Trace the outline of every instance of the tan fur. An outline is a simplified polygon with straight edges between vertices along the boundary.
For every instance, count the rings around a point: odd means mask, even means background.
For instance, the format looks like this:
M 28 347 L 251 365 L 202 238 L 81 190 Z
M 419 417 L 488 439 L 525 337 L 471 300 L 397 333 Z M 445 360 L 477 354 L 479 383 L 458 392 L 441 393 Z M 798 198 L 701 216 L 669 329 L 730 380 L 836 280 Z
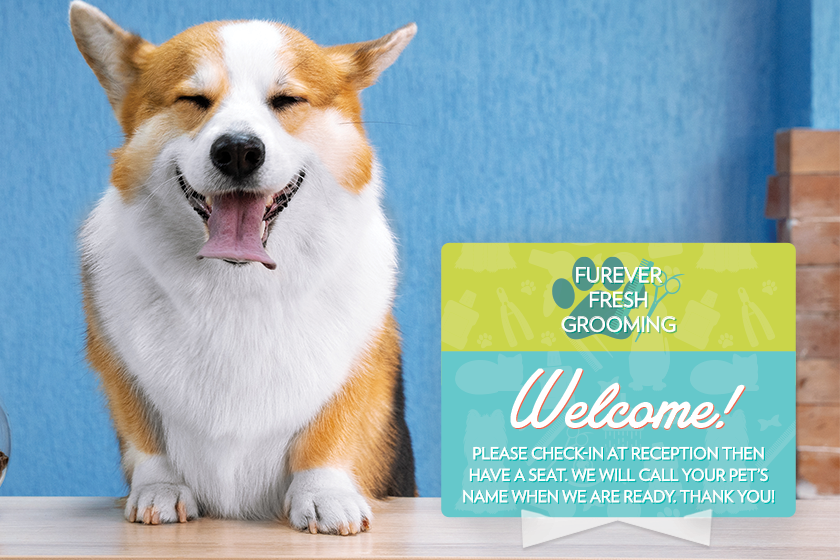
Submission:
M 383 498 L 395 451 L 395 437 L 391 425 L 393 399 L 400 358 L 400 342 L 395 320 L 389 315 L 384 325 L 340 392 L 328 403 L 318 416 L 297 438 L 291 451 L 289 463 L 291 473 L 319 467 L 339 467 L 352 472 L 362 492 L 372 498 Z
M 332 47 L 323 49 L 294 29 L 277 25 L 287 39 L 291 54 L 290 65 L 293 69 L 288 77 L 290 84 L 285 90 L 276 92 L 306 99 L 307 103 L 291 107 L 278 113 L 278 118 L 288 132 L 294 136 L 305 138 L 301 133 L 309 119 L 320 110 L 335 109 L 346 119 L 346 125 L 354 127 L 358 135 L 358 141 L 348 165 L 341 169 L 331 169 L 341 186 L 354 193 L 359 193 L 371 178 L 373 156 L 362 122 L 362 109 L 358 93 L 360 89 L 350 75 L 348 66 L 338 63 L 336 58 L 330 55 Z
M 101 333 L 89 289 L 84 286 L 83 291 L 84 308 L 87 325 L 87 359 L 91 365 L 99 374 L 114 424 L 120 440 L 121 450 L 124 454 L 126 444 L 131 444 L 139 451 L 149 454 L 159 453 L 159 441 L 150 423 L 148 413 L 128 378 L 124 366 L 112 351 Z
M 223 70 L 222 49 L 216 33 L 220 25 L 217 21 L 190 28 L 157 48 L 139 38 L 126 46 L 123 56 L 135 69 L 136 78 L 130 86 L 117 116 L 126 137 L 126 144 L 112 153 L 114 160 L 110 181 L 127 201 L 131 199 L 137 186 L 148 176 L 157 154 L 166 142 L 184 133 L 195 133 L 211 118 L 227 91 L 228 84 L 224 79 L 212 89 L 196 90 L 189 82 L 201 61 L 215 60 Z M 212 102 L 208 110 L 201 110 L 191 103 L 178 100 L 181 96 L 203 95 Z M 153 129 L 141 139 L 134 138 L 140 128 L 148 129 L 148 124 L 153 121 Z M 222 70 L 219 75 L 227 76 Z
M 180 96 L 200 94 L 205 95 L 214 104 L 222 100 L 227 88 L 224 82 L 216 90 L 195 91 L 189 87 L 188 80 L 195 72 L 200 60 L 215 59 L 222 66 L 222 48 L 217 33 L 223 22 L 210 22 L 190 28 L 156 48 L 143 41 L 144 47 L 135 51 L 133 59 L 138 69 L 137 78 L 129 89 L 118 116 L 121 125 L 129 140 L 138 125 L 162 111 L 173 110 L 181 130 L 190 131 L 201 127 L 211 117 L 212 111 L 198 111 L 187 103 L 175 103 Z

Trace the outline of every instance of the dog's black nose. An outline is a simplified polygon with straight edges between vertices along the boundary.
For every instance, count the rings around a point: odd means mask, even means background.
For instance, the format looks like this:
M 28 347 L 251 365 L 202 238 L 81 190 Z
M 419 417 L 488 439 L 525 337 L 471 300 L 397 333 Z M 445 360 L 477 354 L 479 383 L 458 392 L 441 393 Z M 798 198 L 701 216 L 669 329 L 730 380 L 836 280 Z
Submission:
M 224 174 L 238 180 L 247 177 L 255 171 L 263 164 L 265 156 L 265 147 L 263 142 L 256 136 L 249 134 L 225 134 L 216 139 L 210 148 L 210 158 L 214 166 Z

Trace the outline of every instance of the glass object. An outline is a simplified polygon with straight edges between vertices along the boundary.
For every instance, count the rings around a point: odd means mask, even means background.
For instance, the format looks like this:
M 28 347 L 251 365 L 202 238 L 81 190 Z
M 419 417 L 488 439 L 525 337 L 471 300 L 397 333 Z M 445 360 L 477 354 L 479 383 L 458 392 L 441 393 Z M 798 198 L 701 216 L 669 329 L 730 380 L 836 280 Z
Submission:
M 11 435 L 7 416 L 0 401 L 0 484 L 1 486 L 5 477 L 9 459 L 11 452 Z

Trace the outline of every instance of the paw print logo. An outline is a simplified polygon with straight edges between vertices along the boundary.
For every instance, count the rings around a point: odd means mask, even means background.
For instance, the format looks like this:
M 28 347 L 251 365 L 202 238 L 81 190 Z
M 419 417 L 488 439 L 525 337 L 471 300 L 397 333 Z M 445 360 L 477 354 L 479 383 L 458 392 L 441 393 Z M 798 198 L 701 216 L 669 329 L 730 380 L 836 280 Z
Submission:
M 547 346 L 551 347 L 555 341 L 556 343 L 556 337 L 554 333 L 550 331 L 546 331 L 541 334 L 541 342 Z
M 492 337 L 489 333 L 484 333 L 479 336 L 477 342 L 481 348 L 485 348 L 492 345 Z
M 674 509 L 668 508 L 670 507 L 665 507 L 663 511 L 657 513 L 657 517 L 680 517 L 680 513 L 678 509 L 674 508 Z
M 762 283 L 762 292 L 766 293 L 769 295 L 773 295 L 778 289 L 775 282 L 770 280 L 768 280 Z
M 624 328 L 624 319 L 633 307 L 612 307 L 599 299 L 591 303 L 589 297 L 584 297 L 569 315 L 576 318 L 575 324 L 581 324 L 581 318 L 585 318 L 587 323 L 592 328 L 566 333 L 570 339 L 577 340 L 596 334 L 602 334 L 617 339 L 626 339 L 633 333 L 633 329 Z M 552 294 L 555 304 L 563 309 L 569 309 L 577 298 L 577 291 L 588 292 L 601 281 L 597 265 L 588 257 L 581 257 L 573 264 L 572 275 L 575 284 L 564 278 L 556 280 L 552 287 Z M 623 293 L 622 302 L 643 295 L 646 287 L 637 280 L 624 284 L 625 277 L 620 282 L 604 281 L 600 290 Z M 614 256 L 603 261 L 602 268 L 624 268 L 622 261 Z M 649 268 L 654 263 L 644 260 L 640 266 Z
M 536 288 L 535 283 L 530 280 L 526 280 L 521 283 L 521 292 L 526 293 L 524 294 L 530 295 L 535 292 Z
M 718 342 L 724 349 L 734 345 L 733 340 L 733 336 L 728 333 L 725 333 L 719 336 Z

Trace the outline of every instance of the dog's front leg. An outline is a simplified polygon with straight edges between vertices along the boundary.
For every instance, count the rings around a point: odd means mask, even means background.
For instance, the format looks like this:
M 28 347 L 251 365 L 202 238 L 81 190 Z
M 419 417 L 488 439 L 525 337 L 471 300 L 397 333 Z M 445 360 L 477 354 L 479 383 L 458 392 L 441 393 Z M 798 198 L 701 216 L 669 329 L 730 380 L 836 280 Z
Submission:
M 389 317 L 385 326 L 342 388 L 314 420 L 297 438 L 290 453 L 289 464 L 292 480 L 286 493 L 284 510 L 292 526 L 303 531 L 348 535 L 367 530 L 372 517 L 367 498 L 386 497 L 392 465 L 395 456 L 394 421 L 394 401 L 400 373 L 399 341 L 395 322 Z
M 133 450 L 126 455 L 131 458 L 133 465 L 125 465 L 130 472 L 131 488 L 124 511 L 126 519 L 130 522 L 138 522 L 155 525 L 162 523 L 184 522 L 198 517 L 199 511 L 192 492 L 174 472 L 167 457 L 162 454 L 148 454 Z
M 297 529 L 310 532 L 347 535 L 366 530 L 371 518 L 371 510 L 362 492 L 359 478 L 354 471 L 354 464 L 364 432 L 358 410 L 348 406 L 356 403 L 346 402 L 348 397 L 346 389 L 296 440 L 290 458 L 292 480 L 285 497 L 284 509 L 291 525 Z

